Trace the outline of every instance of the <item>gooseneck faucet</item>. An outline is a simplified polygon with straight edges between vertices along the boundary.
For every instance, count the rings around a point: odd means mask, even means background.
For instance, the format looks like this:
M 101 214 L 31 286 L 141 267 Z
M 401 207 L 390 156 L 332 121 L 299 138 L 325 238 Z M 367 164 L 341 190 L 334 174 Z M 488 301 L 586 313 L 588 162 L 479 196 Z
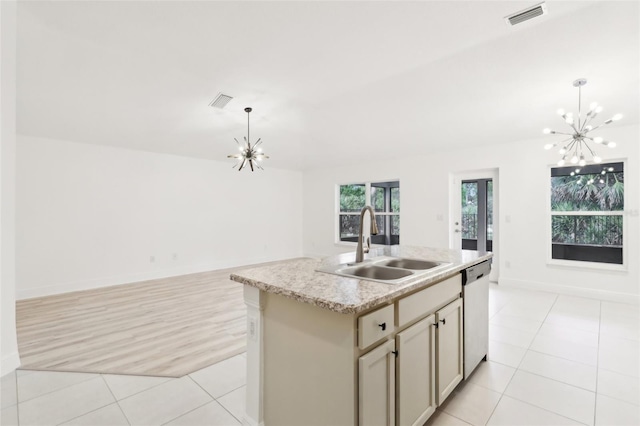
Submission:
M 370 244 L 370 240 L 371 239 L 367 238 L 367 247 L 365 250 L 363 247 L 363 225 L 365 212 L 369 211 L 371 220 L 370 233 L 372 235 L 377 235 L 378 230 L 375 218 L 375 213 L 371 206 L 366 206 L 362 208 L 360 213 L 358 245 L 357 245 L 355 262 L 358 263 L 362 262 L 364 259 L 364 253 L 369 253 Z

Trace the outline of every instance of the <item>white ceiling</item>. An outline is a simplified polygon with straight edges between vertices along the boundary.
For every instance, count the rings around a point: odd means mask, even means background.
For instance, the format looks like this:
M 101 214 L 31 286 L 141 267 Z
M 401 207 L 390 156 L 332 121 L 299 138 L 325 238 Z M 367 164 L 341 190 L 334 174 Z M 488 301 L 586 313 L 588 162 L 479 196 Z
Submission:
M 564 127 L 555 112 L 560 107 L 576 112 L 577 92 L 571 82 L 582 76 L 590 81 L 582 91 L 585 104 L 596 100 L 606 108 L 603 115 L 621 112 L 626 116 L 619 124 L 637 123 L 639 114 L 640 72 L 639 2 L 547 1 L 549 15 L 509 28 L 502 18 L 537 1 L 471 1 L 434 2 L 266 2 L 131 2 L 20 2 L 18 10 L 18 130 L 20 134 L 221 160 L 236 150 L 233 138 L 246 135 L 246 106 L 251 106 L 251 139 L 262 137 L 271 168 L 306 169 L 499 143 L 540 137 L 542 127 Z M 223 111 L 207 106 L 219 91 L 235 97 Z

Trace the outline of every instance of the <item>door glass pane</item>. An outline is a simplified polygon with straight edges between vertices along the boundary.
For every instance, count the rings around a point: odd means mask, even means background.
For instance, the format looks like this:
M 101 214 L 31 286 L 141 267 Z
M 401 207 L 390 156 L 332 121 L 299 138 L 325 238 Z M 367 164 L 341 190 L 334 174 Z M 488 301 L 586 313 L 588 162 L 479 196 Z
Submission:
M 360 212 L 365 205 L 366 198 L 365 191 L 365 184 L 354 184 L 350 185 L 340 185 L 340 212 Z
M 487 202 L 486 227 L 486 237 L 487 241 L 493 241 L 493 185 L 491 180 L 486 183 Z
M 478 193 L 477 182 L 463 182 L 461 186 L 462 196 L 461 195 L 462 227 L 462 239 L 477 239 L 477 226 L 478 204 Z

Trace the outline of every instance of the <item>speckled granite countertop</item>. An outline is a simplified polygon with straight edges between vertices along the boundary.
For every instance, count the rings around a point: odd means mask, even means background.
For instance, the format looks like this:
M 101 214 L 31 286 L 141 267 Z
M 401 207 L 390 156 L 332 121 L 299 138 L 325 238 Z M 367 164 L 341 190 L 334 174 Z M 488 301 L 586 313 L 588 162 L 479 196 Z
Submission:
M 431 274 L 412 278 L 400 284 L 389 284 L 340 276 L 315 271 L 323 266 L 353 262 L 355 258 L 355 251 L 322 259 L 301 258 L 239 271 L 230 275 L 231 280 L 271 293 L 278 294 L 340 313 L 357 313 L 389 301 L 401 295 L 449 277 L 468 267 L 491 258 L 492 253 L 463 250 L 455 250 L 408 246 L 388 246 L 383 248 L 372 249 L 365 257 L 387 256 L 447 262 L 452 264 L 441 268 Z

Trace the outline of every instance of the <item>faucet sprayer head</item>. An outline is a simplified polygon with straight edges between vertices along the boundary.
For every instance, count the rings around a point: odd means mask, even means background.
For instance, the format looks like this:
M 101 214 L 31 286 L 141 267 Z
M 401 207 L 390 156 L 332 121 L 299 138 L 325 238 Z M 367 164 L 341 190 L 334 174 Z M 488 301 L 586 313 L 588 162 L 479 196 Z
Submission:
M 375 217 L 372 215 L 371 219 L 370 234 L 373 235 L 377 235 L 378 233 L 378 229 Z

